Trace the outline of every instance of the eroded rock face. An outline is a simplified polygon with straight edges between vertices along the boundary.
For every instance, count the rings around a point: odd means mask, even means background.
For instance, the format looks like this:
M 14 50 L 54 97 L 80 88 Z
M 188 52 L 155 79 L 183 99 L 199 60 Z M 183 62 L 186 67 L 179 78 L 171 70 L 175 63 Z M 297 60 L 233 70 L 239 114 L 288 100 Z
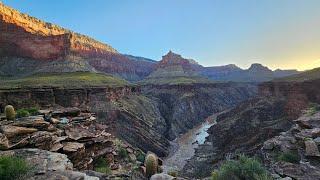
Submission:
M 154 61 L 143 59 L 133 56 L 129 56 L 118 53 L 115 49 L 108 45 L 95 40 L 87 36 L 79 34 L 50 23 L 45 22 L 17 11 L 0 3 L 0 44 L 3 44 L 0 48 L 0 71 L 6 75 L 10 75 L 14 76 L 21 75 L 27 75 L 38 72 L 64 72 L 87 71 L 95 71 L 97 70 L 116 75 L 132 81 L 136 81 L 148 75 L 153 69 L 155 65 Z M 17 66 L 21 70 L 15 70 Z
M 235 154 L 235 152 L 247 154 L 251 155 L 256 153 L 263 145 L 264 141 L 280 133 L 280 132 L 288 130 L 293 123 L 286 119 L 286 115 L 284 109 L 285 99 L 273 99 L 255 98 L 255 99 L 248 101 L 225 113 L 223 113 L 217 117 L 217 124 L 211 127 L 208 131 L 209 135 L 206 139 L 205 144 L 200 146 L 196 151 L 195 156 L 187 163 L 182 172 L 190 177 L 208 177 L 213 170 L 227 157 L 232 158 Z M 267 148 L 273 148 L 271 145 Z
M 5 53 L 12 54 L 16 56 L 25 57 L 42 60 L 49 60 L 62 58 L 71 52 L 78 53 L 82 56 L 88 57 L 92 56 L 103 55 L 109 53 L 117 53 L 117 51 L 108 45 L 101 43 L 90 38 L 70 31 L 49 23 L 42 22 L 37 19 L 21 13 L 0 3 L 0 19 L 1 27 L 0 31 L 1 35 L 0 43 L 8 45 L 1 50 Z
M 0 92 L 0 109 L 3 110 L 6 104 L 11 104 L 17 108 L 32 107 L 51 107 L 57 105 L 64 107 L 76 107 L 84 109 L 88 109 L 88 104 L 91 102 L 101 101 L 104 102 L 115 101 L 125 97 L 139 93 L 139 88 L 133 87 L 121 87 L 115 88 L 103 87 L 81 88 L 76 89 L 68 88 L 49 88 L 45 88 L 15 89 L 2 89 Z M 28 99 L 28 101 L 21 101 L 21 99 Z

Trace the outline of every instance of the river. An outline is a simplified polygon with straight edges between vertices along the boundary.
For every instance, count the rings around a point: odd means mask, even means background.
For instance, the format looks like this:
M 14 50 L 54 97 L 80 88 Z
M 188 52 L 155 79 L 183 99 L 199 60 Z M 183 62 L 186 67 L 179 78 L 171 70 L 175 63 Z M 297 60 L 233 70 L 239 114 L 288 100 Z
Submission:
M 179 137 L 173 141 L 169 142 L 171 143 L 171 149 L 169 154 L 163 161 L 163 169 L 165 173 L 167 173 L 171 171 L 179 171 L 183 168 L 186 163 L 186 161 L 192 157 L 195 153 L 195 149 L 200 145 L 198 144 L 204 144 L 205 140 L 208 135 L 207 131 L 211 126 L 215 124 L 216 120 L 216 115 L 210 116 L 212 117 L 207 118 L 205 122 L 200 125 L 195 127 Z

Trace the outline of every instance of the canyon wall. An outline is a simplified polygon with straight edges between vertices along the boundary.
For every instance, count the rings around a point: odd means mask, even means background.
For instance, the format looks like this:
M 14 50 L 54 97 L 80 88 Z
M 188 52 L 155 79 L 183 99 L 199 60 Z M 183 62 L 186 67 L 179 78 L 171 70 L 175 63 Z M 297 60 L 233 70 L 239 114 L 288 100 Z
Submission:
M 7 44 L 2 51 L 2 53 L 9 54 L 21 57 L 28 57 L 34 59 L 45 60 L 60 59 L 65 57 L 69 52 L 77 53 L 84 57 L 92 57 L 99 56 L 110 53 L 117 53 L 117 51 L 110 46 L 99 42 L 86 36 L 78 34 L 50 23 L 47 23 L 40 20 L 19 12 L 0 3 L 0 28 L 1 38 L 0 40 L 1 44 Z
M 113 48 L 107 44 L 102 43 L 84 35 L 71 31 L 50 23 L 44 22 L 38 19 L 17 11 L 0 3 L 0 74 L 11 76 L 24 76 L 36 73 L 51 72 L 99 71 L 109 73 L 131 81 L 135 81 L 140 80 L 150 74 L 155 66 L 155 62 L 146 58 L 142 59 L 139 57 L 123 55 L 119 53 Z
M 256 85 L 248 83 L 217 83 L 215 84 L 191 84 L 169 85 L 146 85 L 141 88 L 142 93 L 148 97 L 158 102 L 160 111 L 165 120 L 166 120 L 167 128 L 165 136 L 169 139 L 172 140 L 200 123 L 204 122 L 205 119 L 213 114 L 235 106 L 241 102 L 246 100 L 256 95 Z

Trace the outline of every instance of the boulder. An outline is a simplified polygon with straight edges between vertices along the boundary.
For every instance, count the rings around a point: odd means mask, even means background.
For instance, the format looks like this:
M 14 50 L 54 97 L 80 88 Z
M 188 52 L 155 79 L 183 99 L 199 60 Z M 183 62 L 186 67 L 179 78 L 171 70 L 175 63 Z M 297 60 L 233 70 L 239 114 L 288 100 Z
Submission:
M 319 157 L 320 155 L 320 154 L 317 144 L 312 140 L 308 140 L 306 141 L 305 142 L 305 156 L 314 156 Z
M 176 179 L 174 177 L 167 174 L 162 173 L 160 174 L 156 174 L 152 176 L 151 176 L 150 180 L 171 180 Z
M 8 137 L 6 138 L 9 138 L 21 135 L 34 133 L 34 132 L 38 131 L 38 130 L 34 128 L 29 128 L 16 126 L 8 125 L 4 125 L 6 126 L 2 126 L 1 129 L 2 133 Z
M 264 141 L 263 148 L 263 149 L 268 150 L 272 150 L 274 148 L 274 144 L 273 140 L 269 140 L 265 142 Z
M 318 137 L 313 140 L 317 145 L 320 145 L 320 137 Z
M 51 118 L 50 121 L 52 124 L 56 124 L 60 123 L 60 120 L 59 120 L 55 118 Z
M 57 138 L 57 136 L 50 132 L 46 131 L 40 131 L 33 133 L 30 137 L 30 144 L 31 144 L 35 147 L 40 148 L 38 149 L 50 150 L 53 144 L 53 139 L 56 138 Z

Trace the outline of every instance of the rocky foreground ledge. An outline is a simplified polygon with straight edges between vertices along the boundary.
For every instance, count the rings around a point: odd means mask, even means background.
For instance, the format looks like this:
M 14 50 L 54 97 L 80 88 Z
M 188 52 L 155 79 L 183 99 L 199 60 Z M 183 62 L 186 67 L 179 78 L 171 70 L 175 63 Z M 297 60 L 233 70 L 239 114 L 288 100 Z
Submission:
M 86 112 L 81 112 L 79 108 L 66 108 L 43 110 L 38 111 L 40 115 L 21 118 L 11 121 L 5 119 L 5 117 L 1 117 L 0 126 L 0 156 L 6 155 L 17 156 L 25 159 L 33 168 L 29 175 L 33 179 L 101 179 L 118 178 L 125 179 L 135 177 L 139 179 L 143 179 L 143 163 L 141 159 L 137 160 L 137 157 L 145 154 L 140 149 L 132 147 L 131 145 L 116 138 L 107 131 L 107 126 L 96 122 L 94 113 Z M 107 165 L 111 172 L 106 174 L 95 172 L 95 165 L 101 158 L 107 161 Z M 163 162 L 159 159 L 160 164 Z

